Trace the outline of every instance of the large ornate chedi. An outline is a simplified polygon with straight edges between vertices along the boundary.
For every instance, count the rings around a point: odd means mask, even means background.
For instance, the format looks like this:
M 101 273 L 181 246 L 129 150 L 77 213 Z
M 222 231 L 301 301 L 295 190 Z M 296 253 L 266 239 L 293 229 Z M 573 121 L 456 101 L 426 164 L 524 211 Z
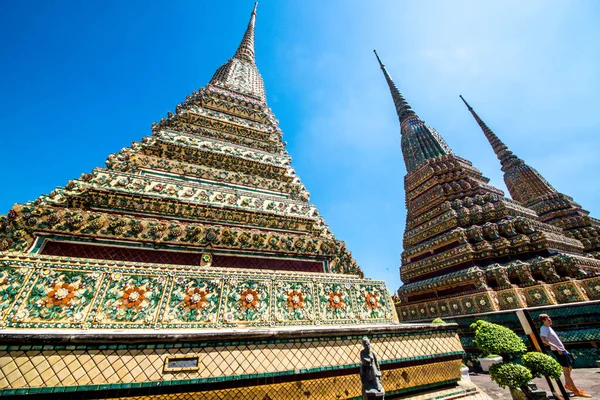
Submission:
M 565 234 L 580 241 L 584 246 L 584 252 L 596 258 L 600 258 L 600 221 L 589 216 L 589 212 L 581 208 L 571 197 L 559 192 L 554 188 L 542 177 L 538 171 L 528 165 L 509 150 L 506 146 L 483 121 L 469 104 L 460 96 L 482 130 L 500 161 L 506 185 L 512 198 L 517 201 L 537 212 L 541 221 L 562 228 Z
M 384 387 L 388 394 L 431 390 L 436 397 L 477 394 L 477 388 L 457 385 L 463 352 L 455 327 L 399 326 L 392 301 L 384 282 L 365 279 L 349 252 L 330 232 L 290 164 L 277 121 L 267 106 L 263 82 L 255 64 L 254 47 L 255 8 L 240 46 L 233 57 L 219 68 L 207 86 L 188 96 L 168 117 L 153 125 L 151 135 L 108 157 L 106 168 L 99 168 L 32 202 L 15 205 L 0 222 L 0 396 L 31 395 L 52 398 L 148 398 L 325 399 L 358 398 L 362 395 L 359 373 L 362 337 L 367 335 L 379 357 Z
M 390 90 L 401 125 L 401 145 L 407 171 L 405 183 L 407 218 L 400 272 L 403 284 L 399 290 L 400 302 L 397 306 L 400 320 L 408 321 L 526 307 L 600 299 L 600 261 L 585 255 L 587 248 L 574 234 L 563 231 L 563 225 L 550 223 L 553 219 L 542 217 L 543 207 L 536 208 L 533 203 L 522 203 L 523 197 L 505 198 L 502 191 L 488 184 L 489 180 L 467 160 L 454 154 L 439 133 L 424 123 L 411 108 L 394 83 L 381 60 L 377 57 Z M 515 183 L 515 194 L 523 186 Z M 529 171 L 521 176 L 535 175 Z M 536 192 L 529 197 L 540 195 Z

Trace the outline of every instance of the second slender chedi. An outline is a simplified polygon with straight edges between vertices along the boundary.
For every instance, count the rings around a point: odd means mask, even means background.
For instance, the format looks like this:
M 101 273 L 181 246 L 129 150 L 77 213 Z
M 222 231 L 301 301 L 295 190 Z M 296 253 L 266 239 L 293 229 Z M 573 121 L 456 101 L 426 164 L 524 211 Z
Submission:
M 489 185 L 489 180 L 467 160 L 454 154 L 438 132 L 423 122 L 401 94 L 381 60 L 377 58 L 391 93 L 400 122 L 402 151 L 408 173 L 404 178 L 407 213 L 400 273 L 404 285 L 398 290 L 401 302 L 398 306 L 399 316 L 401 320 L 415 320 L 523 307 L 585 300 L 600 297 L 597 274 L 600 270 L 600 262 L 583 254 L 584 246 L 580 241 L 564 234 L 561 228 L 543 222 L 534 210 L 517 201 L 506 198 L 501 190 Z

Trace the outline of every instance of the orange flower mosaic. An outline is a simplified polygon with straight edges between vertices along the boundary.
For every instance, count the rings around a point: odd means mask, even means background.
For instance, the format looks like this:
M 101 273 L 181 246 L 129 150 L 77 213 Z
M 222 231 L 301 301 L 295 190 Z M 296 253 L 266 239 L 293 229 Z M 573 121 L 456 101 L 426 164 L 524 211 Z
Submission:
M 145 294 L 146 290 L 138 287 L 139 286 L 129 286 L 125 291 L 122 297 L 123 303 L 127 308 L 139 307 L 141 303 L 146 299 Z
M 186 293 L 184 300 L 187 306 L 193 309 L 197 308 L 204 309 L 207 305 L 206 297 L 206 293 L 205 289 L 195 288 L 190 288 Z
M 364 296 L 367 307 L 368 308 L 372 310 L 380 308 L 380 304 L 377 297 L 374 293 L 369 292 L 364 295 Z
M 329 298 L 329 306 L 332 308 L 337 309 L 341 309 L 345 307 L 345 304 L 343 300 L 343 296 L 341 292 L 337 291 L 334 291 L 330 293 Z
M 48 300 L 46 304 L 49 306 L 67 306 L 71 304 L 72 299 L 75 295 L 75 288 L 72 284 L 64 283 L 59 283 L 54 286 L 52 290 L 48 292 Z
M 256 308 L 259 300 L 259 295 L 257 291 L 252 289 L 245 289 L 241 294 L 241 299 L 242 307 L 245 308 Z
M 305 296 L 304 295 L 301 291 L 293 290 L 288 293 L 287 305 L 291 308 L 294 309 L 299 309 L 304 308 L 304 300 Z

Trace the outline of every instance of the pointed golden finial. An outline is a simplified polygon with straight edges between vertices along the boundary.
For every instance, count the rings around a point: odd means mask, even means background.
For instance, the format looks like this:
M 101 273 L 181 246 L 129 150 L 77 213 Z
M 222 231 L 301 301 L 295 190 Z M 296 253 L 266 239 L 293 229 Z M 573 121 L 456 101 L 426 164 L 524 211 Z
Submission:
M 255 27 L 256 13 L 258 2 L 254 2 L 254 6 L 248 26 L 243 38 L 234 56 L 234 57 L 242 59 L 253 62 L 255 61 L 254 44 L 254 31 Z

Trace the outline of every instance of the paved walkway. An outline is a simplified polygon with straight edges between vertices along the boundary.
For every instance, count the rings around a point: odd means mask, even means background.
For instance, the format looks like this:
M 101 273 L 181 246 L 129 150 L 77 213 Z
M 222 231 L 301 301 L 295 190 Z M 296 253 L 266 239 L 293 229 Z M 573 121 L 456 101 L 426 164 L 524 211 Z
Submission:
M 600 369 L 596 368 L 590 368 L 588 369 L 575 369 L 572 374 L 575 384 L 582 390 L 593 396 L 591 398 L 600 400 Z M 512 399 L 509 390 L 500 388 L 496 383 L 491 380 L 489 374 L 470 374 L 471 382 L 473 382 L 491 397 L 498 400 L 508 400 Z M 544 379 L 535 379 L 534 381 L 540 389 L 546 390 L 548 394 L 550 394 L 548 385 Z M 582 399 L 582 397 L 578 397 L 570 396 L 573 400 Z M 551 395 L 549 399 L 555 399 Z

